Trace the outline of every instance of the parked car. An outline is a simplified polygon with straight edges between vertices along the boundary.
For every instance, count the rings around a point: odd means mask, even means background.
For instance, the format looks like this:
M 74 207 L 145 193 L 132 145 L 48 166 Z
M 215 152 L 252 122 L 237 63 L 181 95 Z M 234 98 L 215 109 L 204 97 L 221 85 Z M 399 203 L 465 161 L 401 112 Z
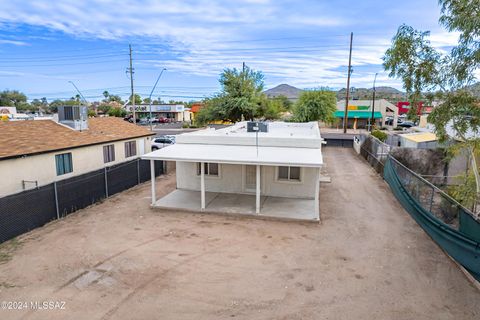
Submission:
M 131 115 L 128 115 L 125 117 L 124 118 L 125 121 L 130 121 L 128 122 L 133 123 L 133 115 L 129 114 Z M 140 122 L 140 120 L 137 116 L 136 119 L 136 123 Z
M 411 128 L 411 127 L 415 126 L 415 123 L 411 121 L 405 121 L 403 122 L 398 124 L 399 127 L 407 128 Z
M 175 138 L 171 136 L 160 136 L 162 137 L 155 138 L 153 139 L 151 147 L 152 151 L 154 151 L 165 147 L 170 145 L 175 144 Z
M 173 122 L 173 119 L 164 117 L 159 117 L 158 119 L 158 123 L 168 123 Z

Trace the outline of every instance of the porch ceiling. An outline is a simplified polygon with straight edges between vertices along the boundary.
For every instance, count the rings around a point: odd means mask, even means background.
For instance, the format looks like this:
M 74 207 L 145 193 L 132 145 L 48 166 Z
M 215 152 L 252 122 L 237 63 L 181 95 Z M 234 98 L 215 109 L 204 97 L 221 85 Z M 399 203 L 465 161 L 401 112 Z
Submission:
M 274 147 L 243 145 L 218 145 L 196 144 L 176 144 L 149 153 L 142 156 L 142 159 L 151 160 L 183 161 L 188 162 L 208 162 L 232 164 L 248 164 L 269 165 L 280 166 L 278 165 L 309 167 L 321 167 L 323 163 L 321 149 L 311 148 Z

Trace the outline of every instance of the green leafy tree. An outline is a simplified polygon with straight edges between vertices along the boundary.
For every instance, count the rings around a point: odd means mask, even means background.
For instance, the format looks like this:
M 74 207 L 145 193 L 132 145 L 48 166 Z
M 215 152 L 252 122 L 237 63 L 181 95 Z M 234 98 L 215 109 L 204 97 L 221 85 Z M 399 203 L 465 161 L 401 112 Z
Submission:
M 135 104 L 138 105 L 142 104 L 143 100 L 142 98 L 139 94 L 135 94 Z M 129 104 L 132 104 L 132 95 L 130 95 L 129 98 Z
M 109 116 L 120 117 L 125 117 L 127 113 L 126 110 L 120 107 L 114 107 L 109 109 L 108 114 Z
M 287 111 L 291 110 L 293 106 L 293 102 L 289 100 L 286 96 L 282 95 L 280 95 L 276 97 L 271 100 L 275 100 L 281 103 L 282 107 L 283 110 Z
M 108 114 L 110 110 L 112 107 L 111 105 L 107 104 L 102 104 L 98 106 L 97 110 L 104 114 Z
M 471 1 L 463 0 L 440 0 L 442 14 L 440 21 L 449 31 L 460 31 L 459 43 L 450 54 L 442 56 L 431 47 L 427 39 L 428 32 L 419 32 L 408 26 L 402 25 L 393 39 L 391 48 L 385 53 L 384 62 L 384 68 L 390 72 L 390 76 L 401 79 L 411 101 L 416 102 L 423 91 L 428 91 L 425 96 L 434 94 L 442 103 L 428 116 L 428 121 L 434 124 L 436 133 L 442 142 L 453 139 L 457 142 L 448 148 L 449 153 L 454 155 L 466 150 L 469 156 L 470 165 L 465 174 L 464 184 L 449 189 L 450 193 L 463 204 L 471 207 L 476 214 L 480 216 L 480 179 L 478 159 L 480 155 L 480 103 L 465 87 L 474 77 L 474 72 L 480 63 L 480 25 L 478 21 L 480 4 L 478 0 Z M 473 185 L 474 192 L 465 192 L 464 187 Z
M 106 102 L 111 100 L 109 100 L 110 94 L 106 89 L 103 93 L 105 103 Z
M 448 29 L 446 30 L 460 32 L 459 43 L 452 51 L 452 64 L 451 73 L 455 75 L 454 81 L 458 81 L 462 83 L 468 83 L 475 79 L 474 72 L 480 65 L 480 24 L 479 20 L 480 12 L 480 1 L 476 0 L 439 0 L 441 11 L 440 23 Z
M 440 84 L 440 80 L 439 76 L 442 62 L 441 55 L 432 47 L 427 39 L 429 32 L 420 32 L 407 25 L 401 25 L 393 39 L 392 45 L 385 53 L 383 58 L 385 71 L 390 71 L 389 76 L 401 79 L 411 106 L 407 115 L 410 120 L 417 120 L 417 108 L 422 96 L 422 92 L 436 87 Z
M 27 102 L 27 96 L 24 94 L 16 90 L 5 90 L 0 92 L 0 105 L 7 106 L 12 106 L 19 107 L 24 106 Z
M 334 114 L 336 110 L 336 96 L 335 92 L 322 90 L 313 90 L 309 91 L 304 91 L 301 93 L 298 101 L 294 108 L 293 117 L 294 121 L 302 122 L 315 121 L 332 122 L 334 119 Z
M 256 115 L 259 115 L 258 109 L 263 97 L 263 80 L 264 76 L 261 72 L 253 70 L 246 66 L 243 70 L 231 69 L 225 69 L 221 75 L 219 81 L 221 85 L 222 89 L 221 93 L 212 98 L 205 100 L 205 108 L 202 109 L 197 116 L 196 121 L 200 124 L 215 120 L 222 120 L 236 122 L 244 119 L 253 120 Z

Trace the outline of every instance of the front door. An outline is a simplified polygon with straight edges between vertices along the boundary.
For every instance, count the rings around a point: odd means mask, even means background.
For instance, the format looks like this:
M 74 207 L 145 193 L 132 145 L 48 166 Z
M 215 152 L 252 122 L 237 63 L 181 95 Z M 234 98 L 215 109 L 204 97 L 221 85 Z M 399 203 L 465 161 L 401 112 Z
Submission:
M 256 190 L 256 166 L 254 165 L 245 165 L 245 192 L 253 192 L 253 194 Z

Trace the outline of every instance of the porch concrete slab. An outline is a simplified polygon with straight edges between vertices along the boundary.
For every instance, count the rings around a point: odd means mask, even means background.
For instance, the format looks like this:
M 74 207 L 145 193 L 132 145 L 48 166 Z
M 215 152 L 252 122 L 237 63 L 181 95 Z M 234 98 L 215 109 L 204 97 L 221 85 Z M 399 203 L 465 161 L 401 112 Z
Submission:
M 201 197 L 200 192 L 196 191 L 182 190 L 175 190 L 157 201 L 153 207 L 182 209 L 192 211 L 200 211 L 201 207 Z M 211 192 L 206 192 L 205 196 L 205 200 L 206 206 L 217 196 L 217 193 Z
M 258 217 L 267 217 L 285 219 L 319 221 L 315 211 L 314 199 L 302 199 L 278 197 L 261 196 L 261 211 L 259 215 L 256 214 L 255 201 L 255 195 L 226 193 L 206 192 L 205 196 L 206 200 L 206 204 L 205 213 L 233 214 L 246 215 Z M 157 200 L 153 208 L 176 210 L 183 210 L 195 212 L 201 212 L 200 203 L 200 191 L 181 190 L 177 189 L 159 200 Z
M 318 216 L 315 212 L 315 199 L 298 199 L 278 197 L 267 197 L 261 209 L 261 214 L 265 216 L 270 216 L 282 218 L 289 218 L 311 220 L 318 220 Z

